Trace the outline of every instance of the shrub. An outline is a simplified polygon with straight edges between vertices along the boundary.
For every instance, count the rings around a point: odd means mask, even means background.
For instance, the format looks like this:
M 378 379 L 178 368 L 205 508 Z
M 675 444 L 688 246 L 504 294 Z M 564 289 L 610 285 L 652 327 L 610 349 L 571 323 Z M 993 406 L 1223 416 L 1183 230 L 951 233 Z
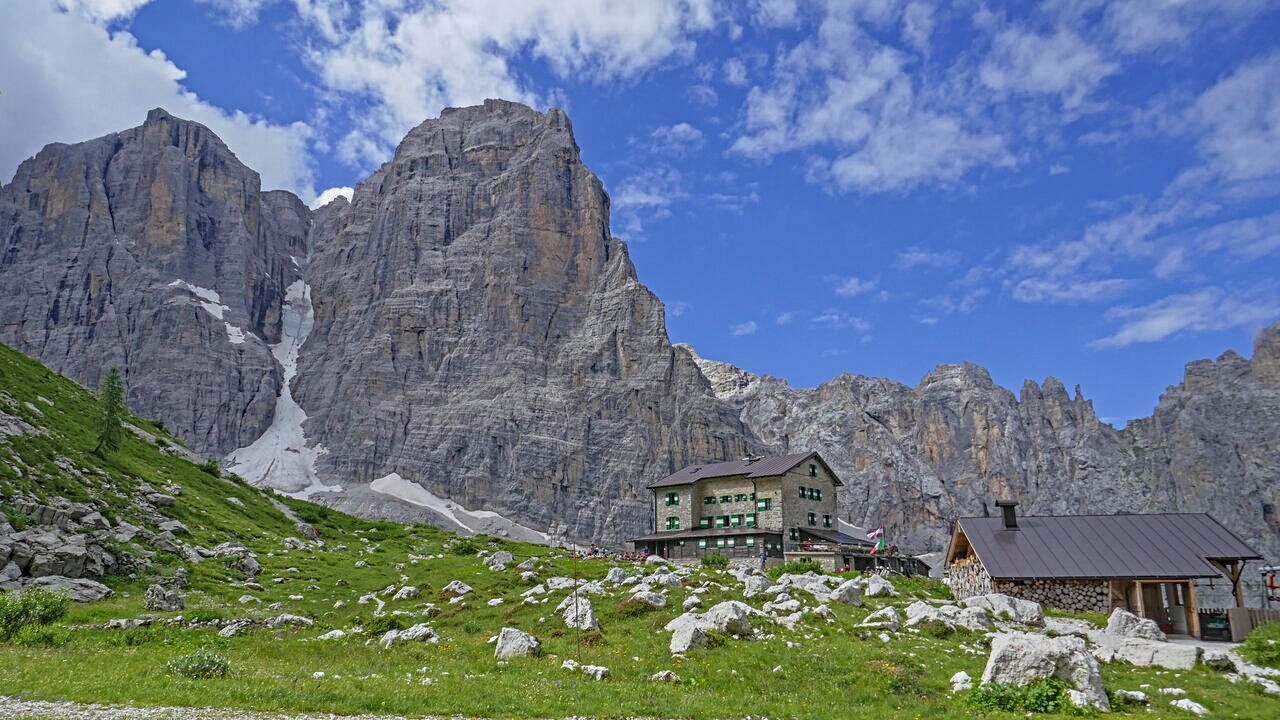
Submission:
M 375 616 L 363 625 L 366 632 L 372 634 L 380 635 L 390 630 L 401 630 L 407 628 L 407 623 L 401 616 L 388 614 L 388 615 Z
M 1015 712 L 1022 711 L 1046 713 L 1070 712 L 1077 709 L 1069 700 L 1067 693 L 1068 685 L 1062 681 L 1054 678 L 1037 681 L 1024 686 L 995 683 L 976 686 L 965 693 L 963 699 L 966 704 L 974 709 L 986 712 L 997 711 Z
M 224 677 L 230 672 L 230 660 L 208 648 L 200 648 L 194 652 L 173 658 L 166 664 L 166 668 L 173 674 L 182 677 L 196 679 L 205 679 L 219 677 Z
M 209 457 L 199 466 L 200 470 L 216 478 L 221 476 L 222 470 L 218 460 L 212 457 Z
M 0 511 L 7 519 L 10 525 L 17 531 L 21 531 L 29 527 L 34 523 L 34 519 L 29 515 L 17 509 L 10 504 L 0 505 Z
M 1240 650 L 1242 655 L 1252 663 L 1272 668 L 1280 669 L 1280 623 L 1268 623 L 1252 631 L 1245 640 Z
M 815 561 L 808 559 L 794 561 L 768 568 L 766 572 L 771 578 L 775 579 L 784 574 L 803 574 L 809 572 L 824 574 L 825 570 Z
M 450 552 L 455 555 L 464 556 L 474 555 L 478 553 L 480 548 L 473 540 L 465 539 L 454 543 L 450 548 Z
M 703 567 L 718 569 L 725 569 L 729 564 L 729 557 L 718 552 L 711 552 L 701 555 L 700 562 Z
M 70 601 L 67 595 L 37 588 L 23 591 L 0 594 L 0 641 L 9 641 L 24 627 L 37 627 L 51 624 L 64 616 Z
M 642 615 L 657 609 L 653 605 L 634 599 L 628 599 L 621 602 L 616 605 L 617 610 L 625 617 L 634 617 Z

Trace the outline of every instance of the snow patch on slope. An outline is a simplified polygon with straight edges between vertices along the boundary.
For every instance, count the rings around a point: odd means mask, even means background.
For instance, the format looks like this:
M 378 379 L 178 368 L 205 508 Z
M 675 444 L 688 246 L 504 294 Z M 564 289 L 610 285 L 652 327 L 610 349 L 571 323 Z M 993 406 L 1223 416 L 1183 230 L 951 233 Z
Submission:
M 225 313 L 230 311 L 229 307 L 221 303 L 220 294 L 213 290 L 194 285 L 180 278 L 168 284 L 168 286 L 183 289 L 195 296 L 199 305 L 214 318 L 224 323 L 226 333 L 231 344 L 243 344 L 246 339 L 246 333 L 239 327 L 224 320 Z
M 268 345 L 282 369 L 282 386 L 276 404 L 272 425 L 249 446 L 235 450 L 225 458 L 230 470 L 240 475 L 252 484 L 273 489 L 299 499 L 308 499 L 315 493 L 341 491 L 341 485 L 325 486 L 315 471 L 316 459 L 329 451 L 320 444 L 308 448 L 303 425 L 308 416 L 292 397 L 290 385 L 297 372 L 298 353 L 313 328 L 314 317 L 309 286 L 300 279 L 288 287 L 285 300 L 281 342 Z
M 549 535 L 512 521 L 495 512 L 483 510 L 469 510 L 454 502 L 436 495 L 419 484 L 412 482 L 394 472 L 370 482 L 370 488 L 377 492 L 395 497 L 405 502 L 429 509 L 448 520 L 466 533 L 482 533 L 506 536 L 514 536 L 518 539 L 535 542 L 550 543 L 551 539 Z

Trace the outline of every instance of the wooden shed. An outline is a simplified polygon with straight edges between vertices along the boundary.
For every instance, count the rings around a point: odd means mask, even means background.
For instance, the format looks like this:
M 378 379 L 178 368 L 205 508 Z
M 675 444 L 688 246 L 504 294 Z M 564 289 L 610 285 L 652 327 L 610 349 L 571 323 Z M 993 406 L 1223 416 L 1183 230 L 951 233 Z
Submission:
M 1195 580 L 1224 576 L 1231 582 L 1237 605 L 1244 606 L 1238 584 L 1245 562 L 1262 556 L 1208 514 L 1142 514 L 1017 517 L 1015 503 L 1001 502 L 1002 516 L 961 518 L 956 523 L 945 560 L 953 593 L 958 599 L 997 591 L 1073 612 L 1109 612 L 1118 606 L 1158 622 L 1169 632 L 1200 636 Z

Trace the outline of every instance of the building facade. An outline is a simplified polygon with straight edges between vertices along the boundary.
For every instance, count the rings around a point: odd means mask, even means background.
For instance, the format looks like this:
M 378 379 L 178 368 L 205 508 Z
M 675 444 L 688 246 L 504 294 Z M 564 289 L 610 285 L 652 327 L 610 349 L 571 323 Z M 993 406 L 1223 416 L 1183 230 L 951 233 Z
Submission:
M 734 557 L 773 558 L 781 560 L 787 552 L 801 552 L 816 545 L 847 547 L 868 545 L 867 541 L 838 532 L 836 493 L 841 481 L 816 452 L 779 456 L 745 458 L 741 460 L 692 465 L 646 486 L 653 494 L 653 532 L 632 540 L 633 548 L 670 559 L 695 559 L 711 551 Z

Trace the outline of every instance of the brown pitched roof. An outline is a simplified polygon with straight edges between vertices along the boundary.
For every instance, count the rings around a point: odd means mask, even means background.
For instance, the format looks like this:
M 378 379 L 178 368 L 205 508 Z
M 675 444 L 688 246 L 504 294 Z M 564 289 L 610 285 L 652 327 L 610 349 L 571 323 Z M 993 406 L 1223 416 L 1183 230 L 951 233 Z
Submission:
M 649 483 L 646 487 L 650 489 L 687 485 L 704 479 L 725 477 L 742 476 L 749 478 L 756 478 L 780 475 L 785 473 L 809 459 L 814 458 L 824 467 L 834 480 L 835 485 L 839 486 L 843 483 L 816 452 L 765 457 L 754 460 L 747 459 L 690 465 L 669 476 Z
M 1060 578 L 1064 579 L 1217 577 L 1220 573 L 1206 560 L 1242 560 L 1262 558 L 1260 554 L 1207 514 L 1138 514 L 1130 515 L 1017 517 L 1018 530 L 1005 530 L 1002 517 L 961 518 L 957 525 L 991 577 L 997 579 Z

